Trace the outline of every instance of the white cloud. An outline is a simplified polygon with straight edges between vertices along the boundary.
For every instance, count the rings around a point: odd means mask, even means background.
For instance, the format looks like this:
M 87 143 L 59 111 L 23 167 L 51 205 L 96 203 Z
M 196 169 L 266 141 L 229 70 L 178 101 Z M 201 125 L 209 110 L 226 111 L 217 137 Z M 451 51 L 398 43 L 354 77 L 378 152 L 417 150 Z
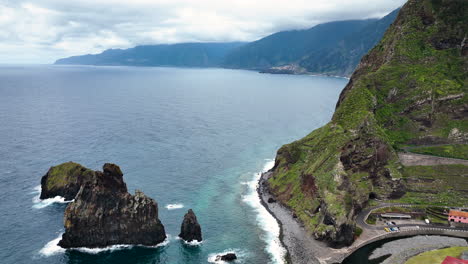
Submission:
M 141 44 L 156 44 L 161 43 L 223 41 L 251 41 L 281 30 L 307 28 L 319 23 L 337 20 L 381 17 L 403 4 L 405 0 L 283 0 L 130 0 L 75 0 L 71 1 L 57 0 L 0 0 L 0 63 L 51 63 L 57 58 L 88 53 L 97 53 L 109 48 L 126 48 Z

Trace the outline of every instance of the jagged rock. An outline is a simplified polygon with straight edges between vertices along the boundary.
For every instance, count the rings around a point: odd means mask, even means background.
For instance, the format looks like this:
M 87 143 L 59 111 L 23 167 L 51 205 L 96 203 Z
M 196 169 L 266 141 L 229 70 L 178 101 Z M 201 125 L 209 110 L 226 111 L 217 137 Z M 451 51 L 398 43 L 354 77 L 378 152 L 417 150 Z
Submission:
M 277 200 L 271 197 L 269 198 L 268 198 L 267 202 L 270 203 L 275 203 L 276 201 Z
M 41 182 L 41 192 L 40 199 L 52 198 L 56 196 L 61 196 L 65 198 L 65 200 L 70 200 L 74 199 L 80 188 L 85 182 L 90 181 L 95 177 L 94 171 L 86 168 L 79 164 L 70 161 L 50 168 L 46 174 L 42 177 Z
M 65 248 L 80 247 L 87 247 L 91 248 L 102 247 L 118 244 L 135 244 L 149 246 L 157 245 L 166 239 L 164 227 L 158 218 L 158 206 L 156 201 L 137 190 L 134 195 L 129 194 L 120 169 L 117 165 L 107 163 L 103 167 L 103 172 L 96 171 L 95 176 L 92 180 L 82 185 L 73 202 L 67 206 L 64 217 L 65 232 L 58 245 Z
M 201 228 L 194 213 L 192 209 L 189 209 L 187 213 L 185 214 L 181 227 L 181 231 L 179 235 L 179 237 L 183 239 L 188 242 L 190 242 L 196 240 L 200 242 L 202 239 Z
M 235 253 L 226 253 L 228 254 L 221 255 L 217 255 L 215 260 L 218 261 L 233 261 L 237 259 L 237 257 Z

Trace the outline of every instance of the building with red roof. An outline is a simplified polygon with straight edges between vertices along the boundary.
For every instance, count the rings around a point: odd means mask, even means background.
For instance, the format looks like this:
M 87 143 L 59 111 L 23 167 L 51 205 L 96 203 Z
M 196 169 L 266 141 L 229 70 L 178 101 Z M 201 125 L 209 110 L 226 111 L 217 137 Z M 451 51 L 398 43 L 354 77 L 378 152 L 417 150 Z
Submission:
M 468 260 L 463 260 L 459 259 L 449 256 L 447 256 L 442 263 L 443 264 L 468 264 Z
M 454 210 L 450 210 L 448 220 L 452 222 L 463 223 L 467 223 L 468 225 L 468 212 Z

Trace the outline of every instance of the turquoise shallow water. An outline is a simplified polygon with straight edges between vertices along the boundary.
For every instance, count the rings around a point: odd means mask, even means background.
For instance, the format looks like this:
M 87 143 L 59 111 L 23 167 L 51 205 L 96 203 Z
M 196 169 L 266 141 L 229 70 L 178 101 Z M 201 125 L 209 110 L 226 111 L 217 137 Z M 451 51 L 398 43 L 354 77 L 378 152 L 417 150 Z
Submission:
M 236 263 L 281 263 L 281 248 L 275 243 L 277 226 L 259 205 L 255 190 L 256 173 L 268 167 L 280 146 L 304 136 L 330 119 L 339 93 L 346 83 L 345 79 L 321 77 L 258 74 L 254 72 L 216 69 L 135 68 L 129 67 L 32 66 L 2 66 L 0 72 L 0 234 L 0 263 L 207 263 L 212 255 L 232 249 L 241 257 Z M 130 192 L 139 189 L 158 201 L 161 220 L 170 236 L 166 244 L 156 248 L 138 248 L 114 249 L 101 252 L 63 251 L 57 249 L 51 242 L 63 232 L 62 216 L 66 203 L 35 200 L 40 179 L 50 166 L 71 160 L 93 169 L 100 169 L 105 162 L 116 163 L 121 167 Z M 189 246 L 176 239 L 184 212 L 192 207 L 201 223 L 205 241 L 199 246 Z

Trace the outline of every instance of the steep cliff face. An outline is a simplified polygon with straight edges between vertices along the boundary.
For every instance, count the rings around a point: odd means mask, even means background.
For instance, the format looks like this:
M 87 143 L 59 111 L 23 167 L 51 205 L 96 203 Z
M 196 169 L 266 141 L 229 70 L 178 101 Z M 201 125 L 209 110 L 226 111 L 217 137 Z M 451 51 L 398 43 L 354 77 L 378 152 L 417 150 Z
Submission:
M 65 198 L 65 200 L 70 200 L 74 199 L 80 188 L 85 182 L 92 180 L 95 176 L 94 171 L 86 168 L 81 165 L 77 163 L 71 162 L 67 162 L 50 168 L 46 174 L 41 179 L 41 192 L 40 199 L 52 198 L 56 196 L 61 196 Z
M 88 247 L 92 248 L 120 244 L 135 244 L 152 246 L 164 241 L 166 237 L 164 227 L 158 218 L 158 206 L 156 202 L 139 191 L 132 195 L 128 193 L 126 185 L 123 179 L 123 175 L 119 167 L 113 164 L 104 164 L 103 172 L 95 171 L 96 177 L 91 181 L 84 184 L 80 189 L 73 202 L 67 206 L 64 217 L 65 232 L 59 244 L 63 248 L 80 247 Z
M 272 177 L 268 180 L 270 188 L 280 201 L 292 209 L 316 238 L 327 241 L 334 245 L 348 245 L 353 242 L 354 219 L 370 198 L 393 199 L 405 195 L 405 185 L 403 181 L 397 151 L 402 144 L 425 144 L 429 142 L 467 143 L 468 127 L 467 75 L 468 69 L 468 27 L 468 2 L 464 0 L 409 0 L 401 10 L 396 20 L 387 31 L 380 43 L 365 56 L 340 96 L 335 113 L 331 121 L 302 139 L 284 146 L 278 151 Z M 451 136 L 455 128 L 458 137 Z

